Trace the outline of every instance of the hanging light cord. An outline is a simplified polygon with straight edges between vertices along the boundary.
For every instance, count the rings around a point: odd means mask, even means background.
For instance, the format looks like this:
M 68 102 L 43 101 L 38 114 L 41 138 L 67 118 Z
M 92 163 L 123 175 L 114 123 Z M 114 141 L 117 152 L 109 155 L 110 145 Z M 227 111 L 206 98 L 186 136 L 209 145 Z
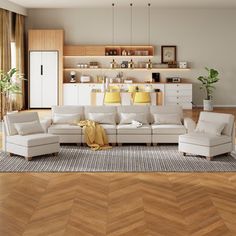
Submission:
M 130 44 L 132 45 L 133 38 L 132 40 L 133 32 L 133 13 L 132 8 L 133 4 L 131 2 L 130 4 L 130 18 L 131 16 L 130 23 L 131 25 L 130 26 L 131 30 L 130 28 Z
M 150 46 L 150 8 L 151 4 L 149 2 L 148 4 L 148 43 Z
M 115 4 L 113 2 L 112 4 L 112 43 L 114 46 L 114 8 Z

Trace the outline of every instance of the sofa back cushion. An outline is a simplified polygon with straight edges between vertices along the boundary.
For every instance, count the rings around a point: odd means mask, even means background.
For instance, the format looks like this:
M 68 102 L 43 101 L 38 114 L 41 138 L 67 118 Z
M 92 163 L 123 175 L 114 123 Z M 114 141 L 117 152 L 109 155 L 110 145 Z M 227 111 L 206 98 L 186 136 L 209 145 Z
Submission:
M 114 113 L 100 113 L 94 112 L 96 113 L 92 112 L 94 113 L 88 113 L 88 117 L 90 121 L 91 120 L 101 124 L 116 124 L 116 114 Z
M 141 112 L 139 113 L 120 113 L 120 124 L 132 124 L 134 120 L 135 121 L 140 122 L 142 124 L 146 124 L 150 123 L 148 122 L 146 113 L 141 113 Z
M 183 110 L 181 106 L 175 105 L 170 105 L 166 106 L 150 106 L 151 120 L 152 124 L 154 121 L 155 123 L 154 114 L 178 114 L 182 122 L 183 120 Z
M 118 120 L 117 117 L 117 115 L 116 106 L 85 106 L 84 109 L 84 113 L 85 119 L 88 119 L 93 120 L 99 123 L 110 124 L 116 124 Z M 108 116 L 110 116 L 105 119 L 106 113 Z M 97 113 L 99 114 L 94 114 Z
M 54 116 L 54 114 L 61 116 L 60 115 L 64 116 L 62 115 L 71 115 L 69 116 L 77 115 L 78 117 L 78 119 L 84 119 L 84 107 L 82 106 L 53 106 L 52 109 L 52 119 Z
M 119 121 L 118 121 L 119 123 L 122 122 L 124 115 L 124 113 L 135 114 L 137 114 L 137 117 L 142 117 L 143 122 L 141 123 L 150 123 L 151 121 L 150 109 L 149 106 L 143 105 L 132 105 L 128 106 L 118 106 L 117 109 Z M 144 116 L 144 117 L 141 116 L 145 115 Z M 123 117 L 121 117 L 122 115 Z
M 7 130 L 9 135 L 14 135 L 18 134 L 18 133 L 15 127 L 15 123 L 19 123 L 30 122 L 36 121 L 39 122 L 39 120 L 38 113 L 36 112 L 16 112 L 18 113 L 14 113 L 6 115 L 5 118 Z
M 180 114 L 176 113 L 170 113 L 166 114 L 158 113 L 154 113 L 153 115 L 154 119 L 154 123 L 157 124 L 161 125 L 162 124 L 173 124 L 180 125 L 182 124 Z
M 53 113 L 52 122 L 54 124 L 67 124 L 74 125 L 78 124 L 78 123 L 80 120 L 80 114 L 76 113 L 72 114 L 65 114 L 57 113 Z
M 225 124 L 224 128 L 222 132 L 223 136 L 224 135 L 232 136 L 234 124 L 234 116 L 230 114 L 219 113 L 211 112 L 201 112 L 200 114 L 199 121 L 206 121 L 208 122 Z

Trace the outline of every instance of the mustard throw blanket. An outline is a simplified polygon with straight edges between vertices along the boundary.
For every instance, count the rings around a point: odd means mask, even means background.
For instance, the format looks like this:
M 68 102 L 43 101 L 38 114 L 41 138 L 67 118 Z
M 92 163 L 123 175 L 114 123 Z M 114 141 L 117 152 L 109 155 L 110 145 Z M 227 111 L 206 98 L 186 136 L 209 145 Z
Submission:
M 93 150 L 100 150 L 112 148 L 109 146 L 108 139 L 104 129 L 101 125 L 93 121 L 89 120 L 82 120 L 77 124 L 83 128 L 83 132 L 85 136 L 85 140 L 87 145 Z

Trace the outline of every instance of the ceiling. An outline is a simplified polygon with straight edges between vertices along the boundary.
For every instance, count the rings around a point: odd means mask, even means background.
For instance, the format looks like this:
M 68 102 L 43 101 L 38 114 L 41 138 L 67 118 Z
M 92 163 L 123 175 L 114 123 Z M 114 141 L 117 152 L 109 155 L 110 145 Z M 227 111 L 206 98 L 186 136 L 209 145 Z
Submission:
M 133 6 L 139 7 L 146 6 L 150 2 L 152 7 L 169 8 L 236 8 L 236 0 L 131 0 L 129 1 L 125 0 L 8 0 L 22 6 L 26 8 L 59 8 L 92 7 L 109 7 L 114 2 L 116 6 L 123 7 L 127 7 L 131 3 L 133 3 Z

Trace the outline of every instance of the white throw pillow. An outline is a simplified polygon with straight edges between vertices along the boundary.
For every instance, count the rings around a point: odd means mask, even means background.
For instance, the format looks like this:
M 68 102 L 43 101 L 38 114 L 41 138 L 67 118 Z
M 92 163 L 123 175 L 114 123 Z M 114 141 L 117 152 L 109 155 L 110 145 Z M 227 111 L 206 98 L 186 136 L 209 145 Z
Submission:
M 16 123 L 14 125 L 19 135 L 26 135 L 40 133 L 44 133 L 44 131 L 39 121 L 34 121 L 32 122 Z
M 139 122 L 143 124 L 148 124 L 147 117 L 148 116 L 144 113 L 121 113 L 120 116 L 120 124 L 132 124 L 133 121 L 135 121 Z
M 225 126 L 225 123 L 221 123 L 211 122 L 207 121 L 199 120 L 197 124 L 197 126 L 195 130 L 197 132 L 206 133 L 215 135 L 219 136 L 221 135 L 223 130 Z
M 176 113 L 162 114 L 156 114 L 158 113 L 154 114 L 154 123 L 157 124 L 172 124 L 181 125 L 182 123 L 181 124 L 181 119 L 180 115 Z
M 53 116 L 53 124 L 67 124 L 76 125 L 80 120 L 80 114 L 76 113 L 74 114 L 68 114 L 54 113 Z
M 115 114 L 113 113 L 88 113 L 88 116 L 89 120 L 95 121 L 95 122 L 103 124 L 114 124 L 116 123 L 115 118 Z

